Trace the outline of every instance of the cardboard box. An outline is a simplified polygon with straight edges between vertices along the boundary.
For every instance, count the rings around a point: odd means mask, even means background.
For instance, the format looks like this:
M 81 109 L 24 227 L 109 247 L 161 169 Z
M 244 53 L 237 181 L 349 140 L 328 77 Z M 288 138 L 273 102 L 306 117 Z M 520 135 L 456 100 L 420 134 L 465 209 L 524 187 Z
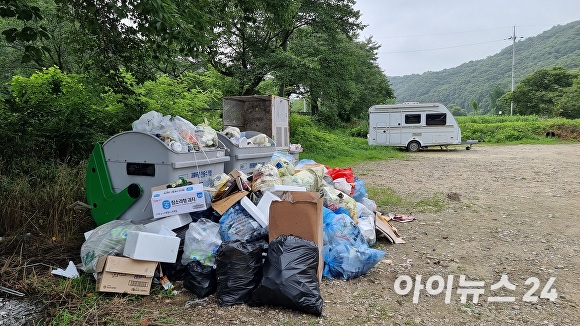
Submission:
M 138 260 L 172 263 L 176 262 L 178 252 L 181 238 L 139 231 L 130 231 L 127 236 L 124 248 L 123 255 L 130 258 Z
M 268 191 L 263 191 L 263 195 L 258 204 L 257 207 L 264 215 L 268 220 L 269 223 L 269 214 L 270 206 L 272 201 L 280 201 L 280 198 L 272 193 Z
M 97 276 L 96 291 L 104 292 L 124 293 L 142 295 L 149 295 L 154 273 L 158 263 L 156 262 L 134 260 L 130 258 L 111 256 L 102 256 L 97 263 Z
M 272 201 L 270 205 L 269 222 L 269 242 L 281 235 L 294 235 L 312 241 L 318 246 L 319 252 L 319 265 L 318 272 L 319 280 L 322 280 L 322 271 L 324 267 L 324 261 L 322 256 L 323 238 L 323 217 L 322 213 L 323 203 L 323 197 L 317 192 L 286 192 L 281 197 L 281 201 Z
M 152 195 L 151 202 L 153 214 L 153 218 L 159 218 L 174 215 L 204 210 L 207 209 L 203 191 L 203 184 L 199 183 L 195 184 L 173 188 L 167 188 L 159 190 L 153 190 L 160 188 L 158 187 L 152 188 Z

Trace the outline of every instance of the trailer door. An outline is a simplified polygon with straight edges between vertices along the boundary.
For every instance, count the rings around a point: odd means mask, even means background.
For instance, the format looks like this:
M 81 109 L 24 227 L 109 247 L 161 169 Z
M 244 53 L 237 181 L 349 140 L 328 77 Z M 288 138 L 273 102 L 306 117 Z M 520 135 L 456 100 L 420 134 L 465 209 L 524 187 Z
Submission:
M 375 133 L 376 137 L 376 144 L 381 145 L 387 145 L 387 123 L 385 122 L 377 122 L 373 129 Z
M 389 115 L 388 122 L 388 143 L 391 145 L 401 145 L 401 132 L 402 128 L 401 123 L 401 112 L 391 112 L 387 114 Z

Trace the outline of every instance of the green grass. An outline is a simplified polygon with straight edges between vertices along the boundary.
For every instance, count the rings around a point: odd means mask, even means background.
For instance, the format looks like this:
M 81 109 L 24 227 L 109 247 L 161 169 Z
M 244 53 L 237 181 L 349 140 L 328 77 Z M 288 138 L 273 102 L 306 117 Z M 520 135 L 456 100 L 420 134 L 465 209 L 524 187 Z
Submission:
M 456 118 L 462 131 L 462 139 L 483 139 L 485 143 L 500 144 L 550 144 L 559 143 L 563 141 L 580 141 L 580 119 L 572 120 L 561 118 L 555 118 L 547 119 L 535 116 L 493 116 L 485 115 L 483 116 L 461 116 Z M 557 137 L 546 137 L 547 132 L 554 132 Z
M 381 160 L 405 157 L 406 154 L 397 149 L 392 147 L 374 146 L 369 146 L 366 139 L 348 136 L 350 131 L 346 128 L 331 130 L 315 124 L 308 116 L 292 115 L 290 124 L 291 132 L 291 142 L 301 144 L 305 151 L 300 154 L 300 159 L 310 159 L 328 166 L 345 168 L 364 161 Z
M 367 187 L 367 193 L 368 197 L 375 201 L 380 210 L 393 211 L 416 212 L 440 212 L 446 207 L 446 200 L 444 194 L 440 193 L 437 193 L 430 197 L 415 200 L 403 197 L 395 192 L 393 189 L 386 187 Z

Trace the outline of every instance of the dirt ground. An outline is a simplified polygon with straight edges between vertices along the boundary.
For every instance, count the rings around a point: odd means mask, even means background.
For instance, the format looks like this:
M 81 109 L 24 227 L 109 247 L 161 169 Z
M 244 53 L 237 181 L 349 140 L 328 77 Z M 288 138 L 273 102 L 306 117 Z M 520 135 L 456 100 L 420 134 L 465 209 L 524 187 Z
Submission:
M 363 179 L 368 187 L 389 187 L 414 201 L 439 195 L 446 199 L 446 208 L 439 213 L 397 212 L 415 215 L 416 220 L 409 223 L 392 222 L 408 244 L 393 245 L 381 238 L 377 247 L 387 252 L 385 258 L 366 275 L 351 281 L 323 280 L 321 290 L 324 300 L 323 317 L 319 318 L 283 309 L 267 307 L 254 308 L 243 305 L 224 308 L 217 308 L 214 296 L 198 302 L 189 294 L 167 299 L 150 297 L 146 301 L 158 300 L 163 309 L 144 313 L 143 318 L 160 321 L 164 318 L 176 324 L 201 323 L 207 324 L 290 325 L 506 325 L 580 325 L 580 279 L 580 228 L 578 224 L 580 207 L 580 144 L 558 145 L 474 146 L 470 151 L 460 148 L 444 151 L 431 149 L 410 155 L 408 159 L 366 163 L 353 167 L 356 175 Z M 405 275 L 413 279 L 413 288 L 406 296 L 395 293 L 395 282 L 400 276 L 399 288 L 406 291 Z M 422 288 L 414 304 L 415 280 L 420 274 L 423 287 L 430 277 L 429 294 Z M 462 303 L 460 289 L 484 290 L 477 301 L 469 294 Z M 512 286 L 490 289 L 500 281 L 503 274 Z M 462 274 L 467 282 L 480 282 L 473 287 L 459 286 Z M 446 288 L 438 295 L 439 284 L 436 276 L 441 276 Z M 513 297 L 513 302 L 490 302 L 497 298 Z M 448 304 L 446 298 L 449 277 L 453 277 Z M 553 276 L 555 282 L 541 295 L 542 290 Z M 118 309 L 121 314 L 134 313 L 137 306 L 130 310 Z M 549 299 L 551 289 L 555 289 L 555 302 Z M 389 211 L 390 207 L 378 207 L 382 211 Z M 142 307 L 151 307 L 145 301 Z
M 200 301 L 185 289 L 174 297 L 152 295 L 134 303 L 122 298 L 95 314 L 100 321 L 114 317 L 122 324 L 138 320 L 141 325 L 190 325 L 197 324 L 220 325 L 449 325 L 580 325 L 580 272 L 580 227 L 577 222 L 580 214 L 580 144 L 553 145 L 475 146 L 469 151 L 459 148 L 446 151 L 432 149 L 410 154 L 407 159 L 365 163 L 353 167 L 355 175 L 363 179 L 367 187 L 388 187 L 412 201 L 439 196 L 445 200 L 445 210 L 436 213 L 412 212 L 396 212 L 415 216 L 416 220 L 408 223 L 391 222 L 408 243 L 394 245 L 381 237 L 376 248 L 387 251 L 385 258 L 366 275 L 351 281 L 323 280 L 321 290 L 324 301 L 323 314 L 320 318 L 280 308 L 247 306 L 217 307 L 215 295 Z M 506 287 L 495 289 L 503 274 L 509 282 Z M 477 298 L 470 294 L 462 300 L 464 290 L 481 293 Z M 513 298 L 513 302 L 491 302 L 498 298 Z M 462 276 L 474 286 L 459 283 Z M 379 207 L 379 211 L 390 212 L 391 207 Z M 553 284 L 542 291 L 552 278 Z M 93 325 L 96 319 L 87 317 Z M 415 287 L 419 277 L 421 286 Z

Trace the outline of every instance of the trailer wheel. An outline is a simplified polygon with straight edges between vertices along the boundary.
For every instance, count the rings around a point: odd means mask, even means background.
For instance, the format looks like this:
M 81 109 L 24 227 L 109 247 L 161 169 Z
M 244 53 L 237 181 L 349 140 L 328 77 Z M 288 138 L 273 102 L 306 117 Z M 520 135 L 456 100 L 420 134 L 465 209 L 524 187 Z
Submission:
M 410 141 L 407 146 L 407 150 L 410 152 L 418 152 L 421 147 L 420 143 L 418 141 L 414 140 L 412 141 Z

